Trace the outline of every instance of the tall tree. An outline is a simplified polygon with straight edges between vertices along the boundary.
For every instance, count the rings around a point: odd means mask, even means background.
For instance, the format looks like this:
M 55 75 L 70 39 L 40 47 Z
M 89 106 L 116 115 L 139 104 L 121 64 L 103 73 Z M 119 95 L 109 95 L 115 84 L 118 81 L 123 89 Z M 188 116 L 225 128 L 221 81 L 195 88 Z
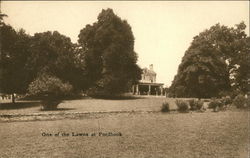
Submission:
M 111 8 L 106 10 L 102 10 L 98 17 L 98 21 L 92 24 L 93 25 L 88 25 L 83 29 L 80 32 L 78 41 L 81 47 L 81 53 L 83 57 L 87 80 L 89 85 L 98 91 L 110 95 L 119 94 L 126 91 L 133 83 L 137 82 L 140 77 L 141 70 L 137 64 L 137 55 L 134 51 L 134 37 L 130 26 L 126 20 L 121 20 L 117 15 L 116 16 Z
M 25 68 L 25 64 L 29 55 L 28 50 L 30 40 L 30 36 L 27 35 L 23 29 L 20 29 L 20 30 L 16 32 L 12 27 L 3 23 L 0 27 L 1 41 L 1 49 L 0 68 L 1 76 L 0 80 L 1 86 L 1 92 L 5 93 L 12 94 L 12 101 L 15 102 L 14 92 L 15 93 L 25 93 L 26 90 L 28 86 L 28 74 Z
M 190 46 L 183 57 L 182 62 L 179 66 L 178 72 L 171 86 L 171 91 L 180 97 L 208 97 L 217 96 L 219 92 L 225 91 L 229 90 L 232 83 L 239 82 L 235 79 L 237 73 L 232 73 L 233 71 L 238 73 L 238 75 L 243 73 L 237 70 L 240 70 L 238 64 L 242 61 L 238 56 L 242 51 L 249 54 L 250 53 L 245 51 L 247 46 L 243 41 L 246 41 L 246 35 L 244 31 L 245 25 L 243 22 L 235 26 L 236 28 L 231 27 L 231 28 L 218 24 L 214 25 L 208 30 L 206 30 L 197 36 L 195 36 Z M 240 66 L 245 70 L 244 66 Z

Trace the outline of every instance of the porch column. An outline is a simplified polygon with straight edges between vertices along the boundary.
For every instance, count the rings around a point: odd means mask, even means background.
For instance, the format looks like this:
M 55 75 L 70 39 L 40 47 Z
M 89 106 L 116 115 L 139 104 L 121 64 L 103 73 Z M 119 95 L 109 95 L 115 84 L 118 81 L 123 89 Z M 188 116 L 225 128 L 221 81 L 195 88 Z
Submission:
M 136 94 L 139 95 L 139 85 L 137 83 L 136 88 Z
M 164 87 L 160 86 L 161 96 L 163 95 L 163 88 Z
M 151 85 L 149 85 L 149 88 L 148 95 L 152 94 L 151 93 Z
M 134 95 L 135 94 L 134 89 L 134 85 L 132 85 L 132 94 Z

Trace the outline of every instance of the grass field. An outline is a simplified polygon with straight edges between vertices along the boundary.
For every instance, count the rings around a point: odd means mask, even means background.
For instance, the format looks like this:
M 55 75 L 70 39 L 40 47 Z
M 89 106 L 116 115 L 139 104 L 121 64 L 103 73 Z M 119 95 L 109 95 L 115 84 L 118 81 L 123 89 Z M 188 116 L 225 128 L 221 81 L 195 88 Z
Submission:
M 248 158 L 249 132 L 249 111 L 237 110 L 229 110 L 222 112 L 216 112 L 207 111 L 203 113 L 194 112 L 192 113 L 162 113 L 158 112 L 144 113 L 129 112 L 123 113 L 96 113 L 85 115 L 76 119 L 70 119 L 66 118 L 60 120 L 54 119 L 43 121 L 30 121 L 0 122 L 0 138 L 1 142 L 0 151 L 0 157 L 22 157 L 27 158 L 32 157 L 91 157 L 144 157 L 193 158 Z M 118 110 L 135 111 L 159 111 L 162 101 L 167 98 L 143 98 L 145 99 L 123 100 L 107 100 L 91 99 L 66 101 L 59 105 L 60 108 L 68 108 L 74 111 L 82 111 L 86 110 L 91 111 L 114 111 Z M 5 114 L 9 112 L 28 112 L 30 113 L 40 111 L 38 106 L 21 109 L 0 110 L 0 113 Z M 109 132 L 122 134 L 122 136 L 98 136 L 99 132 L 107 133 Z M 96 133 L 96 136 L 73 136 L 71 132 L 78 133 Z M 43 133 L 52 134 L 53 136 L 42 136 Z M 174 100 L 170 100 L 172 109 Z M 62 136 L 62 133 L 69 134 L 68 136 Z M 60 132 L 58 137 L 53 135 Z
M 160 111 L 162 104 L 164 101 L 168 101 L 170 105 L 170 109 L 174 110 L 177 108 L 175 104 L 175 99 L 171 98 L 161 97 L 142 97 L 141 98 L 127 99 L 121 100 L 117 100 L 95 99 L 89 98 L 74 100 L 65 100 L 61 102 L 58 106 L 58 110 L 57 111 L 53 111 L 53 113 L 72 112 L 100 112 L 121 111 L 156 111 L 156 112 Z M 51 113 L 48 111 L 41 111 L 41 109 L 39 101 L 25 101 L 21 100 L 23 101 L 17 101 L 17 103 L 13 105 L 14 104 L 6 103 L 0 104 L 0 115 L 3 114 L 23 114 L 46 113 Z
M 94 99 L 90 98 L 75 100 L 66 100 L 59 104 L 58 108 L 59 108 L 58 112 L 63 112 L 61 111 L 70 112 L 95 112 L 100 111 L 104 112 L 115 111 L 159 111 L 161 107 L 162 103 L 162 102 L 166 100 L 170 102 L 172 110 L 173 109 L 175 109 L 174 99 L 162 97 L 153 97 L 149 98 L 136 98 L 134 99 L 116 100 Z M 16 113 L 20 114 L 41 113 L 48 113 L 48 111 L 43 111 L 39 110 L 41 109 L 39 102 L 35 101 L 17 101 L 21 105 L 14 106 L 7 103 L 0 105 L 0 114 Z M 53 111 L 54 114 L 57 111 Z M 19 108 L 19 107 L 23 107 L 24 108 Z

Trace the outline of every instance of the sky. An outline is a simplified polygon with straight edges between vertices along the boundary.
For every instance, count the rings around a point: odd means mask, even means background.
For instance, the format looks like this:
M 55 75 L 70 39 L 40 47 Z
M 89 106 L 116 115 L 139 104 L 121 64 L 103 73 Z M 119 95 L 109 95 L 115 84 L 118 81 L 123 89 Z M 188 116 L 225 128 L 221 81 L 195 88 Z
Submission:
M 23 28 L 28 34 L 32 35 L 37 32 L 53 31 L 57 31 L 71 38 L 72 42 L 77 42 L 79 32 L 88 24 L 91 24 L 97 21 L 97 17 L 102 9 L 112 8 L 116 15 L 128 21 L 132 29 L 135 39 L 135 51 L 138 55 L 138 63 L 141 68 L 147 67 L 151 64 L 154 64 L 154 69 L 157 74 L 157 82 L 163 83 L 169 88 L 174 78 L 177 73 L 178 67 L 185 52 L 190 45 L 194 36 L 218 23 L 231 27 L 243 21 L 247 24 L 246 32 L 249 36 L 249 1 L 72 1 L 1 1 L 1 12 L 7 14 L 8 18 L 4 18 L 5 23 L 9 24 L 16 29 Z

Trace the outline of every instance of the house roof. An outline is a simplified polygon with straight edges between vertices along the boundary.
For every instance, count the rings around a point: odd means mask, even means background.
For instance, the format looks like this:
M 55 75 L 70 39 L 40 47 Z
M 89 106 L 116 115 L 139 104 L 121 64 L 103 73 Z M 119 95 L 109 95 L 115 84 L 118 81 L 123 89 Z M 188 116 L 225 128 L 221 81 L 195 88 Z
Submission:
M 155 73 L 154 71 L 147 68 L 143 68 L 143 73 L 145 74 L 149 74 L 156 75 L 156 71 Z

